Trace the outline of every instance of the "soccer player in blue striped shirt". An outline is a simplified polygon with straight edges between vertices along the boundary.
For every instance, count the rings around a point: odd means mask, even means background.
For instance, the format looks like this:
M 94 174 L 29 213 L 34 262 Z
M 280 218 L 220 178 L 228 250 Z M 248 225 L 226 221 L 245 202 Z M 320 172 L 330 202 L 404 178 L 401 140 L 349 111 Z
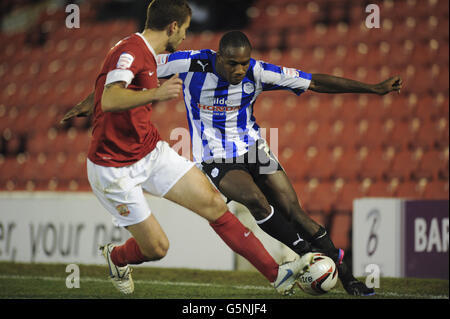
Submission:
M 289 90 L 298 95 L 308 90 L 321 93 L 371 93 L 381 95 L 394 91 L 400 91 L 402 84 L 401 77 L 395 76 L 377 84 L 369 84 L 324 74 L 310 74 L 297 69 L 282 67 L 256 60 L 251 58 L 251 45 L 245 34 L 239 31 L 230 31 L 221 38 L 218 53 L 211 50 L 183 51 L 158 56 L 158 78 L 168 78 L 178 73 L 183 82 L 183 94 L 186 108 L 194 161 L 199 165 L 224 196 L 246 206 L 254 217 L 257 223 L 265 232 L 283 243 L 301 255 L 312 249 L 322 251 L 333 259 L 337 264 L 340 280 L 348 293 L 354 295 L 374 295 L 374 290 L 355 279 L 343 260 L 344 251 L 335 247 L 326 230 L 309 217 L 300 204 L 288 177 L 260 134 L 260 130 L 253 113 L 254 103 L 261 92 L 273 90 Z M 88 100 L 66 114 L 63 120 L 88 112 Z

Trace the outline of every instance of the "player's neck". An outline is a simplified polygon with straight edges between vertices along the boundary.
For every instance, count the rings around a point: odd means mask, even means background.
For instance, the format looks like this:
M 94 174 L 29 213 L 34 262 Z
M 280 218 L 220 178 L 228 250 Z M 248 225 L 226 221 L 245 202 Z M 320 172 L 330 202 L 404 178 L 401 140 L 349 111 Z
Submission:
M 165 30 L 163 31 L 156 31 L 148 29 L 145 29 L 141 34 L 147 41 L 151 46 L 157 55 L 158 54 L 164 53 L 167 45 L 168 39 L 168 37 Z

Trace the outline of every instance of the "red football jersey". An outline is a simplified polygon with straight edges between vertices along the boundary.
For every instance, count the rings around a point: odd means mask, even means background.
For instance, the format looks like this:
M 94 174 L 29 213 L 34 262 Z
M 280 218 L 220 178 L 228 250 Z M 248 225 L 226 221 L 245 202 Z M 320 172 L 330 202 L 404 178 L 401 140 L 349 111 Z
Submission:
M 117 112 L 103 112 L 101 108 L 101 99 L 105 85 L 120 81 L 126 82 L 128 89 L 141 90 L 156 88 L 158 83 L 156 57 L 154 50 L 141 34 L 137 33 L 122 40 L 111 49 L 105 59 L 100 73 L 96 80 L 95 87 L 95 96 L 94 100 L 95 106 L 93 117 L 93 133 L 88 154 L 88 158 L 95 164 L 106 166 L 119 167 L 131 165 L 144 157 L 153 150 L 156 144 L 161 138 L 157 130 L 150 121 L 152 109 L 151 104 L 140 106 L 129 110 Z

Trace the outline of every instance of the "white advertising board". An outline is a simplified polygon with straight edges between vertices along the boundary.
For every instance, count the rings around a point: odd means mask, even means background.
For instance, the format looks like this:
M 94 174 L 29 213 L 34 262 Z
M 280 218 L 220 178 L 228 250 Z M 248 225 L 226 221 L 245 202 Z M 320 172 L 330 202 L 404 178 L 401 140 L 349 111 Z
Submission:
M 2 192 L 0 196 L 0 261 L 97 264 L 104 264 L 103 257 L 99 254 L 98 245 L 110 242 L 122 243 L 129 237 L 129 233 L 123 228 L 114 227 L 109 214 L 100 204 L 92 193 L 59 193 L 37 192 L 33 193 L 23 192 Z M 234 270 L 234 254 L 222 241 L 205 220 L 186 209 L 164 199 L 148 196 L 149 204 L 154 214 L 165 231 L 170 241 L 170 247 L 167 256 L 159 261 L 146 263 L 145 266 L 226 270 Z
M 402 242 L 403 238 L 402 221 L 402 200 L 397 199 L 379 198 L 365 198 L 355 200 L 353 206 L 352 247 L 353 245 L 353 271 L 355 276 L 367 276 L 366 267 L 373 264 L 378 265 L 381 276 L 390 277 L 402 277 L 404 272 L 403 267 L 403 246 Z

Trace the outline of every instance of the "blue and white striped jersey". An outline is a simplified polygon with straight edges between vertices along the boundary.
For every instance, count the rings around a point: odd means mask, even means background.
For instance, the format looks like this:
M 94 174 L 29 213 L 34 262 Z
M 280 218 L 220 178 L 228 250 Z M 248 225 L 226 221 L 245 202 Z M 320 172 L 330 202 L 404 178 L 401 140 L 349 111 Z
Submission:
M 260 138 L 259 128 L 253 115 L 253 105 L 258 95 L 264 91 L 284 89 L 290 90 L 299 95 L 308 89 L 312 75 L 295 69 L 282 67 L 252 59 L 246 75 L 242 82 L 236 85 L 231 84 L 219 76 L 215 69 L 216 53 L 211 50 L 201 50 L 199 51 L 181 51 L 170 54 L 158 55 L 157 60 L 158 65 L 157 72 L 159 78 L 166 78 L 178 73 L 183 82 L 183 94 L 186 108 L 194 162 L 198 163 L 216 158 L 230 158 L 240 156 L 246 153 L 251 145 Z

